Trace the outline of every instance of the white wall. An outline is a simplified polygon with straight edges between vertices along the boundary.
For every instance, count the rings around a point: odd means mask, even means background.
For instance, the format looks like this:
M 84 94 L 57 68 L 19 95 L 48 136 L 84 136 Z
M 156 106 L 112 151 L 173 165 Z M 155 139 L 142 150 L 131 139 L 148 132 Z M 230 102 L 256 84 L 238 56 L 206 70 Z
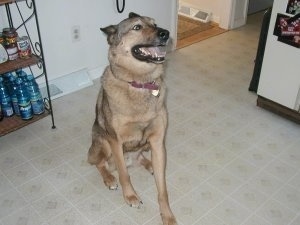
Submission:
M 177 16 L 176 0 L 150 0 L 126 0 L 126 7 L 123 14 L 118 14 L 115 5 L 115 0 L 104 1 L 102 0 L 53 0 L 49 1 L 41 0 L 36 0 L 37 9 L 41 32 L 43 46 L 49 80 L 68 74 L 81 69 L 86 68 L 92 72 L 101 73 L 103 68 L 107 65 L 107 51 L 108 47 L 105 36 L 102 33 L 99 28 L 118 23 L 123 19 L 127 18 L 129 12 L 133 11 L 142 15 L 146 15 L 155 18 L 158 25 L 171 31 L 171 36 L 174 37 L 176 33 L 175 25 Z M 72 42 L 72 33 L 71 31 L 73 26 L 80 26 L 81 39 L 77 42 Z M 97 74 L 94 76 L 99 76 L 102 74 Z

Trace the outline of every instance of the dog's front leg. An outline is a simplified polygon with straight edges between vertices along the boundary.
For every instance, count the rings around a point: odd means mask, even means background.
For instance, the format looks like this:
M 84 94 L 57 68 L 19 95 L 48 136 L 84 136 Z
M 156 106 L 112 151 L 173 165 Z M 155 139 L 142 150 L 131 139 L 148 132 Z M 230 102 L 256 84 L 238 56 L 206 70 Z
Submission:
M 122 188 L 124 198 L 126 203 L 132 207 L 134 207 L 138 208 L 142 202 L 135 191 L 131 183 L 126 164 L 124 159 L 124 155 L 122 145 L 123 144 L 117 141 L 113 141 L 111 142 L 112 148 L 112 153 L 114 158 L 115 164 L 117 168 L 119 176 L 119 180 Z
M 154 137 L 156 136 L 152 137 L 150 141 L 151 147 L 151 153 L 152 163 L 155 179 L 156 184 L 158 192 L 158 201 L 162 218 L 163 222 L 164 225 L 176 225 L 177 223 L 175 218 L 170 208 L 167 191 L 165 174 L 166 162 L 166 150 L 164 144 L 163 137 Z

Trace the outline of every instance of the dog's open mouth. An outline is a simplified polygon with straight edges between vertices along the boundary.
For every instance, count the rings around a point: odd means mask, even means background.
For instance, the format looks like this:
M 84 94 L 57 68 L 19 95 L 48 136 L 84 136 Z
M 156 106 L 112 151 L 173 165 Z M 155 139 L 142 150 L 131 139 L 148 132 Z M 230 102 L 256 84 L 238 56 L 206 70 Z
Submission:
M 132 48 L 132 53 L 135 58 L 139 60 L 148 62 L 157 63 L 161 63 L 165 61 L 166 51 L 166 46 L 163 45 L 159 46 L 142 45 L 138 45 Z

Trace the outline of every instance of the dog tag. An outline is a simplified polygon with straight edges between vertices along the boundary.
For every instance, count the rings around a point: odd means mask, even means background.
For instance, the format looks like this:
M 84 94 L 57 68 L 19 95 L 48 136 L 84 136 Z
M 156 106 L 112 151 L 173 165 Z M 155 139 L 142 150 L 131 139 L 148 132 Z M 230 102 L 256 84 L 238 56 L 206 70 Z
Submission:
M 152 92 L 151 92 L 153 96 L 158 97 L 159 97 L 159 90 L 152 90 Z

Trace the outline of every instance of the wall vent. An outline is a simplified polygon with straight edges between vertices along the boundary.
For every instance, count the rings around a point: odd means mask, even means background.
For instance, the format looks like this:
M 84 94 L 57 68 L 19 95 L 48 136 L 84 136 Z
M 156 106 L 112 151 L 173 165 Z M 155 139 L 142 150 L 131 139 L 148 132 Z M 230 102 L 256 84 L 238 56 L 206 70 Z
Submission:
M 212 13 L 198 8 L 197 7 L 190 4 L 186 3 L 182 1 L 180 1 L 179 4 L 178 14 L 188 17 L 193 19 L 198 20 L 204 23 L 206 23 L 210 21 Z

